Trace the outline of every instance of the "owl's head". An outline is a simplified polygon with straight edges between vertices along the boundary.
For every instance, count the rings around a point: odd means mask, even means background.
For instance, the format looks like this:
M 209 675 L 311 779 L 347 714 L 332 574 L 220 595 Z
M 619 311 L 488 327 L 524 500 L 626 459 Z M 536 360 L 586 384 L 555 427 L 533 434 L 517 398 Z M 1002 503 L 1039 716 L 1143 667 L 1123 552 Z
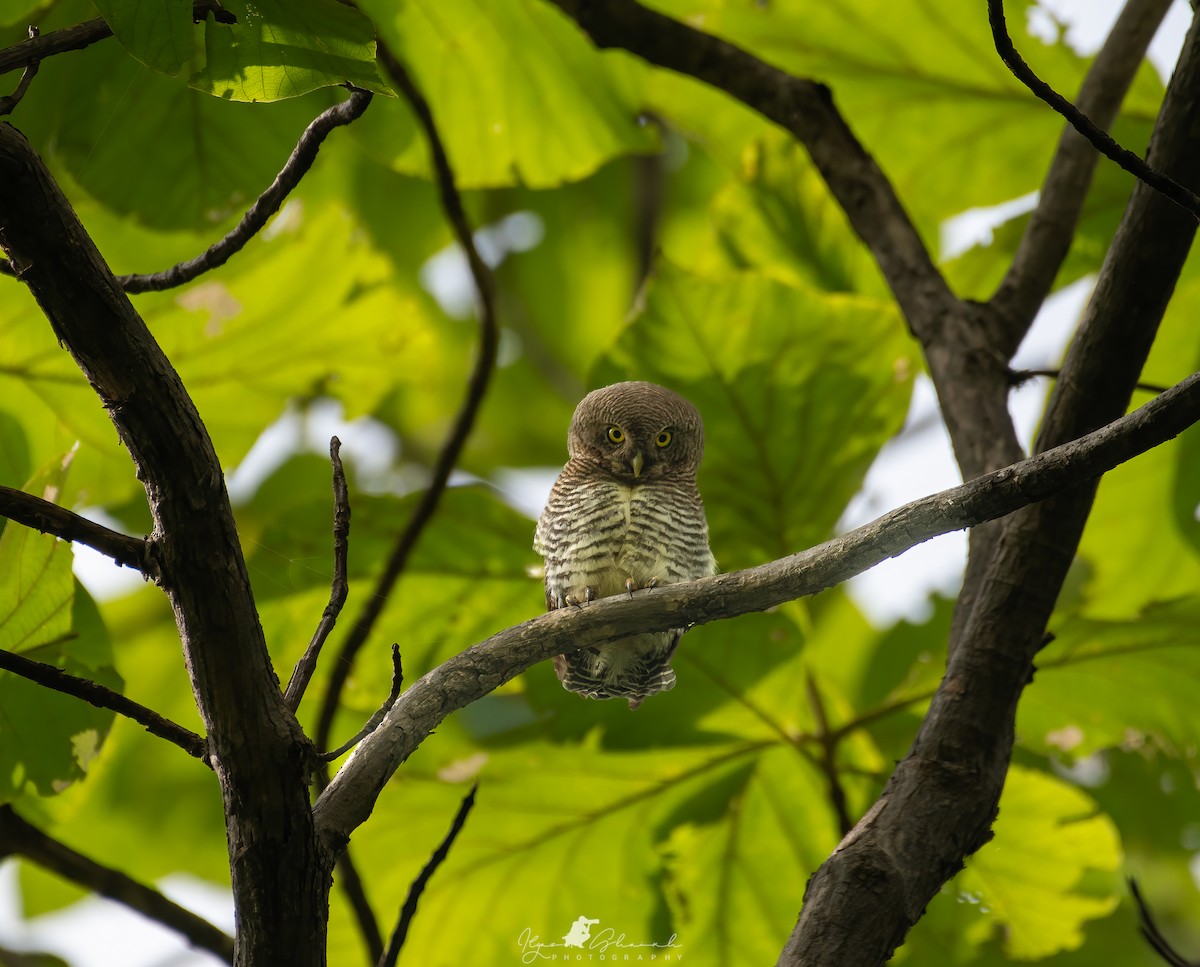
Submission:
M 591 392 L 577 405 L 568 434 L 568 448 L 571 459 L 597 467 L 626 483 L 643 483 L 666 477 L 694 476 L 703 454 L 704 436 L 702 419 L 696 408 L 684 398 L 664 387 L 648 382 L 633 381 L 617 383 Z

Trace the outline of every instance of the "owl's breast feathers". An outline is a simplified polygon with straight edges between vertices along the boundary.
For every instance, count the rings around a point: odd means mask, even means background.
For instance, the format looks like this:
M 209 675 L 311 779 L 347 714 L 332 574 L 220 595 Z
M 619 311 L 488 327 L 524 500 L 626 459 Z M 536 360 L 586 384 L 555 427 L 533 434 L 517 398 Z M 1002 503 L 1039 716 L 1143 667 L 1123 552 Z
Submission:
M 713 574 L 717 569 L 708 544 L 707 525 L 700 496 L 691 480 L 660 480 L 630 487 L 619 481 L 583 474 L 569 463 L 557 480 L 536 528 L 534 547 L 545 559 L 547 607 L 551 610 L 565 606 L 568 596 L 577 602 L 626 592 L 628 580 L 640 589 L 653 580 L 666 585 Z M 684 629 L 638 635 L 604 646 L 556 658 L 555 671 L 565 687 L 591 698 L 625 697 L 633 708 L 649 695 L 672 688 L 676 677 L 668 663 Z

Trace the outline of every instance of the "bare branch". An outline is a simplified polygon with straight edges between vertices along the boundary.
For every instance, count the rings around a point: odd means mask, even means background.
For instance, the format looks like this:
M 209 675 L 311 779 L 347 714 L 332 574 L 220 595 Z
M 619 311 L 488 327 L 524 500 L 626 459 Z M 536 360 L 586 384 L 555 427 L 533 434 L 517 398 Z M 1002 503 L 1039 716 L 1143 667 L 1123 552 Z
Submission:
M 351 515 L 345 474 L 340 457 L 340 441 L 335 435 L 330 442 L 330 455 L 333 471 L 334 513 L 333 538 L 333 574 L 329 601 L 308 647 L 294 669 L 285 692 L 285 700 L 293 712 L 297 709 L 314 671 L 323 645 L 335 626 L 348 594 L 348 541 Z
M 130 567 L 152 577 L 153 567 L 150 558 L 150 545 L 147 541 L 122 534 L 87 519 L 51 502 L 16 489 L 0 486 L 0 516 L 44 533 L 50 533 L 65 541 L 82 543 L 106 555 L 120 565 Z
M 378 960 L 378 967 L 395 967 L 399 954 L 416 911 L 420 897 L 433 874 L 445 860 L 454 842 L 464 826 L 467 818 L 474 805 L 478 786 L 476 782 L 462 801 L 448 832 L 410 887 L 385 955 Z
M 146 491 L 156 531 L 155 559 L 178 626 L 185 661 L 222 790 L 234 902 L 256 912 L 238 923 L 238 960 L 247 964 L 265 960 L 302 967 L 323 965 L 328 883 L 334 860 L 315 838 L 308 787 L 314 750 L 292 712 L 287 708 L 267 650 L 219 461 L 201 418 L 175 370 L 131 304 L 41 159 L 17 129 L 0 123 L 0 243 L 48 319 L 56 337 L 71 354 L 104 405 Z
M 1175 436 L 1200 419 L 1200 374 L 1196 374 L 1124 417 L 1073 442 L 896 509 L 873 522 L 815 548 L 750 569 L 646 591 L 633 599 L 615 595 L 580 609 L 560 609 L 501 632 L 451 658 L 412 685 L 396 703 L 379 728 L 362 742 L 313 806 L 319 833 L 334 850 L 342 849 L 351 831 L 365 820 L 386 780 L 446 716 L 493 690 L 531 666 L 554 655 L 610 642 L 630 634 L 704 623 L 765 609 L 835 586 L 846 579 L 935 536 L 995 519 L 1049 496 L 1092 481 L 1111 468 Z
M 324 111 L 308 125 L 284 166 L 271 184 L 247 211 L 235 228 L 199 256 L 157 273 L 119 276 L 120 285 L 129 293 L 165 290 L 188 283 L 204 273 L 222 265 L 243 248 L 263 227 L 312 166 L 322 143 L 334 128 L 348 124 L 363 114 L 372 99 L 371 92 L 351 88 L 350 98 Z
M 232 939 L 207 921 L 170 900 L 155 890 L 112 868 L 104 866 L 70 848 L 24 820 L 7 804 L 0 807 L 0 856 L 22 856 L 49 871 L 89 890 L 116 901 L 177 932 L 194 946 L 212 953 L 227 963 L 233 964 L 234 943 Z
M 381 38 L 377 43 L 378 58 L 407 99 L 427 138 L 442 207 L 458 243 L 467 259 L 478 300 L 480 344 L 463 403 L 435 461 L 429 483 L 405 529 L 401 533 L 372 592 L 343 643 L 329 680 L 317 725 L 315 740 L 318 748 L 327 748 L 340 697 L 356 656 L 368 638 L 423 531 L 436 510 L 449 479 L 474 424 L 494 370 L 499 335 L 492 274 L 475 247 L 473 234 L 456 186 L 455 177 L 427 101 Z
M 844 790 L 839 777 L 835 758 L 839 735 L 830 731 L 828 718 L 821 695 L 813 676 L 810 671 L 806 676 L 806 687 L 816 724 L 816 732 L 812 737 L 821 748 L 821 756 L 816 764 L 824 773 L 829 784 L 829 799 L 838 818 L 840 831 L 843 836 L 853 828 L 854 822 L 850 815 Z
M 999 350 L 1010 359 L 1046 297 L 1069 250 L 1100 154 L 1069 124 L 1064 129 L 1034 209 L 1011 264 L 990 302 L 996 311 L 993 328 Z M 1155 33 L 1171 4 L 1171 0 L 1130 0 L 1123 7 L 1086 76 L 1076 98 L 1077 109 L 1104 129 L 1111 125 Z
M 211 767 L 205 739 L 148 708 L 96 682 L 70 674 L 52 665 L 36 661 L 0 648 L 0 668 L 49 688 L 78 698 L 95 707 L 109 709 L 132 719 L 152 734 L 168 740 Z
M 1171 967 L 1194 967 L 1193 962 L 1186 959 L 1166 940 L 1157 925 L 1135 879 L 1130 876 L 1127 881 L 1131 895 L 1138 910 L 1140 932 L 1154 951 Z
M 0 97 L 0 116 L 9 115 L 21 101 L 27 91 L 32 80 L 36 74 L 40 65 L 40 61 L 34 61 L 25 68 L 12 95 Z M 30 24 L 28 31 L 30 39 L 36 39 L 39 35 L 39 28 Z
M 1200 197 L 1164 173 L 1153 167 L 1136 154 L 1121 146 L 1069 101 L 1055 91 L 1037 76 L 1016 50 L 1008 33 L 1002 0 L 988 0 L 989 19 L 997 52 L 1009 70 L 1039 98 L 1060 114 L 1101 153 L 1146 184 L 1152 187 L 1196 218 L 1200 218 Z
M 370 962 L 375 963 L 384 955 L 384 941 L 375 915 L 365 891 L 365 885 L 348 849 L 338 859 L 336 868 L 337 872 L 335 882 L 345 895 L 365 945 Z
M 398 643 L 392 643 L 392 654 L 393 674 L 390 692 L 382 705 L 369 719 L 360 731 L 336 749 L 321 754 L 320 758 L 326 762 L 332 762 L 350 750 L 379 726 L 398 698 L 403 684 L 403 672 L 400 651 Z
M 1009 370 L 1010 383 L 1015 387 L 1022 385 L 1031 379 L 1038 377 L 1056 379 L 1060 377 L 1062 369 L 1029 369 Z M 1161 394 L 1169 388 L 1160 384 L 1138 381 L 1134 388 L 1148 393 Z

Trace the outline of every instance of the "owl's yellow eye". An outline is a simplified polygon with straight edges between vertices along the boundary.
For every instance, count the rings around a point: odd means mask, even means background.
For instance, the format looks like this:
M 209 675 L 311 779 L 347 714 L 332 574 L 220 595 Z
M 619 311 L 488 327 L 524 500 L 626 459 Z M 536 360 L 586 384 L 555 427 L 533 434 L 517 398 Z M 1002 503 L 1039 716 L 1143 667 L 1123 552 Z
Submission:
M 619 444 L 623 442 L 625 438 L 624 432 L 618 426 L 610 426 L 607 432 L 607 436 L 610 441 L 615 444 Z
M 664 448 L 669 445 L 672 439 L 672 435 L 670 431 L 664 430 L 657 436 L 656 441 L 657 447 Z

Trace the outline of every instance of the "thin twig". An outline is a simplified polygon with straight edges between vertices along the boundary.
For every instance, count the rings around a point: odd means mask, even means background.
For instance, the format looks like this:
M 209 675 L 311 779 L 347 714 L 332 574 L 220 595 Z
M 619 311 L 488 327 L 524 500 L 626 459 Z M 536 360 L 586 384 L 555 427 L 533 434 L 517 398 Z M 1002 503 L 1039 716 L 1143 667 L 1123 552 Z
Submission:
M 1010 381 L 1012 386 L 1016 387 L 1021 385 L 1033 378 L 1039 377 L 1057 379 L 1062 371 L 1058 369 L 1024 369 L 1018 370 L 1010 369 Z M 1139 382 L 1134 385 L 1136 389 L 1157 394 L 1165 392 L 1169 387 L 1159 384 L 1144 382 Z
M 158 273 L 125 275 L 117 278 L 126 292 L 135 293 L 164 290 L 182 285 L 223 264 L 246 245 L 250 239 L 262 229 L 314 163 L 321 144 L 334 128 L 348 124 L 363 114 L 372 99 L 372 93 L 350 87 L 351 93 L 348 99 L 324 111 L 308 125 L 286 163 L 272 183 L 249 208 L 237 226 L 223 238 L 198 256 Z
M 212 924 L 170 900 L 155 890 L 112 868 L 104 866 L 72 849 L 24 820 L 8 805 L 0 806 L 0 856 L 22 856 L 51 872 L 96 893 L 112 899 L 181 934 L 190 944 L 212 953 L 231 965 L 234 957 L 234 941 Z
M 1005 275 L 988 304 L 996 311 L 991 324 L 996 348 L 1011 359 L 1050 290 L 1072 244 L 1100 156 L 1088 140 L 1067 123 L 1062 130 L 1055 153 L 1038 193 L 1038 198 Z M 1171 5 L 1171 0 L 1129 0 L 1122 8 L 1075 95 L 1075 107 L 1100 127 L 1110 129 L 1150 44 Z
M 340 455 L 341 440 L 334 435 L 330 442 L 330 457 L 332 465 L 334 504 L 333 549 L 333 574 L 329 601 L 306 651 L 295 667 L 286 689 L 285 700 L 293 712 L 297 709 L 314 672 L 323 645 L 335 626 L 348 594 L 348 542 L 351 512 L 345 475 Z
M 850 815 L 844 790 L 841 783 L 836 762 L 836 750 L 838 742 L 838 735 L 830 732 L 828 719 L 824 704 L 810 669 L 806 675 L 806 688 L 818 730 L 813 737 L 821 747 L 822 753 L 819 764 L 829 783 L 829 797 L 838 819 L 841 833 L 844 837 L 854 827 L 854 822 Z
M 1002 0 L 988 0 L 989 19 L 997 52 L 1009 70 L 1039 98 L 1061 115 L 1098 150 L 1125 170 L 1187 211 L 1200 220 L 1200 197 L 1119 144 L 1081 112 L 1070 102 L 1037 76 L 1016 50 L 1008 33 Z
M 348 849 L 338 858 L 336 882 L 346 896 L 365 943 L 370 963 L 374 964 L 383 956 L 384 942 L 375 913 L 366 894 L 364 883 Z
M 368 638 L 423 531 L 432 518 L 475 421 L 495 367 L 498 334 L 492 273 L 475 248 L 473 234 L 456 186 L 455 177 L 427 101 L 381 38 L 377 46 L 378 58 L 408 101 L 426 135 L 443 210 L 467 259 L 478 298 L 480 344 L 463 403 L 435 461 L 430 481 L 407 525 L 394 546 L 383 571 L 340 650 L 337 662 L 333 665 L 317 725 L 315 741 L 318 748 L 327 747 L 340 698 L 356 656 Z
M 454 842 L 461 831 L 473 806 L 479 783 L 475 783 L 462 801 L 446 836 L 437 848 L 410 887 L 386 953 L 378 962 L 378 967 L 395 967 L 397 960 L 413 918 L 421 895 L 433 874 L 446 858 Z
M 153 567 L 149 555 L 150 546 L 147 541 L 125 535 L 87 519 L 45 499 L 8 487 L 0 486 L 0 516 L 44 533 L 49 533 L 65 541 L 84 544 L 106 555 L 120 565 L 130 567 L 152 577 Z
M 48 688 L 80 699 L 95 707 L 108 709 L 123 715 L 143 726 L 147 731 L 177 745 L 190 755 L 210 766 L 205 739 L 148 708 L 96 682 L 70 674 L 52 665 L 32 660 L 16 653 L 0 649 L 0 668 L 13 673 Z
M 360 731 L 336 749 L 321 754 L 320 758 L 326 762 L 335 760 L 355 746 L 378 727 L 399 696 L 403 682 L 402 662 L 398 643 L 393 643 L 392 650 L 393 678 L 390 691 L 388 696 L 380 707 L 370 718 Z
M 8 115 L 14 110 L 26 93 L 33 78 L 36 75 L 41 62 L 36 60 L 25 67 L 17 86 L 12 94 L 4 97 L 0 97 L 0 116 Z M 36 39 L 40 32 L 38 26 L 30 25 L 28 31 L 30 39 Z
M 1194 963 L 1186 959 L 1171 946 L 1162 934 L 1154 920 L 1137 883 L 1133 876 L 1127 879 L 1131 895 L 1139 912 L 1139 926 L 1141 934 L 1166 963 L 1174 967 L 1195 967 Z

